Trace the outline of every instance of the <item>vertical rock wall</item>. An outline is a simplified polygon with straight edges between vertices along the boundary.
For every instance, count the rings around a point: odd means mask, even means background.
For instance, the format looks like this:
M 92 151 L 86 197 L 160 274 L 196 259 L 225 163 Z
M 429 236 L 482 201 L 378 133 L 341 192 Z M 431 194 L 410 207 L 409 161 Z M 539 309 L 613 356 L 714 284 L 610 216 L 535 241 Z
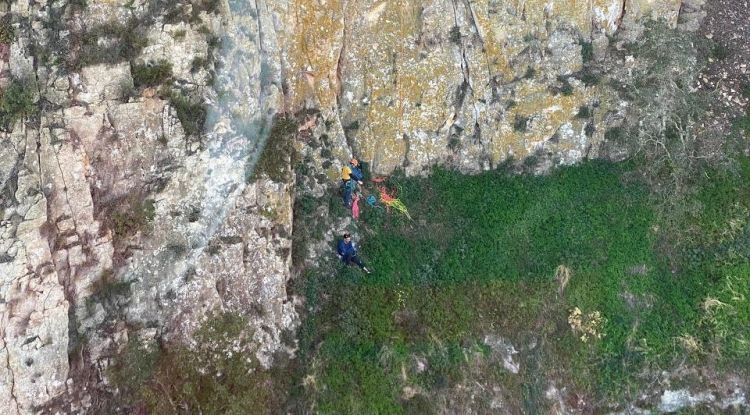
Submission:
M 572 163 L 595 153 L 605 131 L 587 127 L 589 121 L 575 118 L 580 106 L 597 106 L 592 122 L 597 125 L 608 111 L 617 109 L 617 101 L 606 87 L 588 84 L 583 77 L 582 47 L 607 40 L 606 36 L 623 27 L 635 30 L 644 17 L 665 19 L 675 25 L 681 1 L 641 1 L 607 0 L 591 2 L 561 1 L 432 1 L 410 0 L 401 2 L 332 0 L 322 3 L 300 0 L 289 2 L 282 44 L 288 66 L 289 99 L 294 107 L 317 106 L 337 125 L 337 134 L 345 136 L 351 150 L 370 162 L 375 172 L 386 173 L 400 167 L 410 174 L 424 173 L 434 164 L 450 165 L 468 172 L 491 168 L 510 157 L 521 158 L 534 153 L 554 154 L 556 164 Z
M 0 414 L 23 414 L 41 411 L 96 412 L 97 389 L 106 390 L 107 365 L 130 339 L 189 341 L 191 334 L 210 314 L 225 311 L 247 316 L 258 345 L 258 358 L 263 365 L 270 366 L 274 352 L 283 347 L 282 332 L 293 330 L 298 319 L 286 289 L 291 267 L 292 200 L 293 174 L 280 184 L 262 176 L 249 181 L 247 170 L 262 147 L 273 116 L 281 107 L 281 72 L 272 20 L 262 1 L 219 3 L 219 10 L 198 12 L 183 4 L 135 1 L 88 1 L 85 9 L 65 2 L 34 2 L 14 1 L 5 16 L 15 35 L 13 42 L 2 46 L 2 86 L 24 79 L 35 90 L 33 99 L 39 111 L 14 124 L 0 139 L 0 349 Z M 186 133 L 177 104 L 155 88 L 136 88 L 134 77 L 140 66 L 168 62 L 172 71 L 165 85 L 205 99 L 209 108 L 204 134 Z M 138 21 L 145 43 L 128 57 L 101 63 L 71 62 L 85 52 L 80 45 L 85 33 L 99 33 L 97 44 L 114 44 L 123 24 Z M 218 48 L 219 65 L 211 64 L 210 47 Z

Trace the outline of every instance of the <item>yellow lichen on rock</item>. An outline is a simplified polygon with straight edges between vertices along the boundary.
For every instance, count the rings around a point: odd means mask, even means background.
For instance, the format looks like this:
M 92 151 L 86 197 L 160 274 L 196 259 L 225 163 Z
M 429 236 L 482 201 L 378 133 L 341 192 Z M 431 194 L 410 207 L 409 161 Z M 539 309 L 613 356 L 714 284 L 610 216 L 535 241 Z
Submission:
M 350 119 L 359 121 L 360 129 L 350 132 L 355 136 L 358 149 L 362 157 L 371 160 L 376 170 L 388 171 L 402 164 L 406 155 L 408 137 L 412 132 L 427 129 L 435 131 L 444 120 L 450 104 L 448 87 L 460 73 L 455 57 L 442 48 L 425 49 L 419 45 L 423 21 L 418 10 L 422 2 L 416 1 L 379 3 L 373 8 L 363 6 L 352 15 L 363 16 L 352 21 L 345 52 L 346 64 L 342 69 L 348 91 L 342 99 L 342 105 Z
M 327 0 L 322 6 L 318 1 L 306 0 L 295 0 L 289 10 L 289 19 L 293 28 L 291 36 L 284 40 L 289 43 L 286 47 L 287 59 L 290 67 L 287 74 L 287 80 L 290 86 L 288 93 L 292 107 L 300 109 L 309 98 L 322 108 L 330 108 L 335 106 L 337 92 L 340 87 L 337 78 L 339 55 L 343 42 L 345 0 Z
M 649 18 L 655 20 L 664 20 L 672 27 L 676 26 L 680 8 L 682 4 L 682 0 L 626 0 L 624 20 L 631 22 L 639 21 L 645 18 Z
M 611 34 L 630 19 L 643 16 L 675 18 L 680 0 L 512 0 L 497 2 L 466 2 L 411 0 L 389 1 L 339 0 L 292 0 L 286 14 L 292 28 L 281 41 L 286 55 L 289 110 L 316 106 L 335 119 L 337 142 L 344 143 L 336 157 L 354 153 L 370 162 L 374 173 L 387 173 L 400 166 L 417 175 L 425 166 L 446 162 L 468 171 L 490 168 L 511 155 L 519 159 L 542 149 L 548 153 L 562 153 L 561 162 L 568 163 L 579 159 L 604 136 L 595 127 L 604 112 L 618 104 L 610 100 L 600 100 L 602 108 L 590 117 L 576 118 L 579 109 L 610 89 L 604 86 L 587 87 L 575 79 L 584 67 L 583 48 L 593 32 Z M 572 93 L 559 91 L 562 76 L 572 85 Z M 515 125 L 516 117 L 529 117 L 522 129 Z

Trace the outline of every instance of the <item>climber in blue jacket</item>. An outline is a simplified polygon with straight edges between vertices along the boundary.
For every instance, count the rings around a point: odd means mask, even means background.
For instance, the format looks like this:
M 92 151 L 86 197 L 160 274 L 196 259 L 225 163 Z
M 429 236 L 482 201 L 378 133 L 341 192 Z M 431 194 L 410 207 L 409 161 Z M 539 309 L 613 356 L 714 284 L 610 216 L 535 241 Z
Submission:
M 363 185 L 364 175 L 361 169 L 359 160 L 356 158 L 352 158 L 349 163 L 350 174 L 351 178 L 357 181 L 359 185 Z
M 371 272 L 365 265 L 362 260 L 358 257 L 357 252 L 356 245 L 352 242 L 350 233 L 346 233 L 343 235 L 343 239 L 339 240 L 337 248 L 337 252 L 342 261 L 343 262 L 348 265 L 353 263 L 359 266 L 364 272 L 368 274 Z

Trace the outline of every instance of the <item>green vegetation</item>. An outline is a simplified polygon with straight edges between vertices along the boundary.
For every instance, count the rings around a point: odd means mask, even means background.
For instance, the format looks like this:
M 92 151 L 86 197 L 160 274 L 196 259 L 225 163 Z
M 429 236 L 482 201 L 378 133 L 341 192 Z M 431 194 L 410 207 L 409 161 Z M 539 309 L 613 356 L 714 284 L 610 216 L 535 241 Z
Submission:
M 748 137 L 750 137 L 750 105 L 747 109 L 745 114 L 736 118 L 734 122 L 734 128 L 742 132 Z M 750 83 L 744 83 L 741 88 L 741 93 L 744 98 L 750 100 Z
M 15 39 L 15 31 L 11 24 L 10 19 L 6 18 L 2 18 L 4 19 L 0 19 L 0 44 L 8 44 L 12 43 Z
M 68 7 L 75 11 L 79 11 L 84 10 L 88 7 L 88 1 L 86 0 L 69 0 L 67 3 Z
M 132 19 L 124 23 L 112 22 L 95 27 L 81 33 L 74 34 L 71 43 L 77 46 L 77 53 L 71 54 L 69 64 L 72 70 L 86 66 L 103 63 L 116 63 L 135 59 L 147 44 L 147 39 L 143 31 L 144 25 L 138 20 Z
M 15 79 L 3 90 L 1 91 L 2 95 L 0 98 L 0 129 L 7 130 L 12 127 L 13 123 L 23 116 L 27 116 L 36 112 L 36 107 L 34 103 L 34 90 L 31 82 Z
M 151 199 L 140 200 L 136 195 L 125 200 L 121 209 L 116 210 L 106 217 L 110 221 L 111 228 L 116 236 L 121 237 L 128 237 L 140 231 L 148 230 L 155 216 L 155 202 Z
M 130 282 L 121 281 L 117 280 L 112 270 L 106 270 L 101 276 L 92 286 L 92 294 L 88 297 L 86 297 L 85 304 L 89 312 L 93 312 L 95 304 L 100 304 L 109 312 L 116 312 L 119 300 L 130 295 L 131 291 Z
M 207 111 L 203 102 L 191 98 L 180 92 L 170 91 L 167 95 L 172 106 L 175 110 L 178 118 L 185 132 L 188 136 L 201 135 L 207 116 Z
M 230 312 L 211 317 L 194 335 L 198 347 L 190 348 L 179 345 L 172 345 L 162 348 L 155 344 L 143 343 L 132 337 L 120 359 L 110 370 L 109 374 L 113 382 L 120 387 L 126 403 L 143 408 L 149 413 L 169 414 L 184 413 L 225 414 L 264 414 L 279 413 L 286 397 L 285 391 L 289 389 L 288 376 L 264 370 L 255 360 L 247 320 Z
M 612 142 L 617 143 L 622 143 L 625 138 L 625 130 L 621 127 L 614 127 L 609 129 L 605 133 L 605 139 Z
M 526 70 L 525 75 L 524 73 L 523 79 L 533 79 L 536 73 L 535 69 L 533 67 L 529 66 Z
M 584 64 L 589 62 L 593 60 L 593 47 L 592 42 L 584 41 L 586 40 L 580 39 L 579 43 L 581 47 L 581 51 L 582 59 Z
M 456 44 L 460 45 L 461 41 L 461 34 L 460 27 L 456 25 L 454 25 L 451 29 L 449 33 L 449 37 L 450 41 Z
M 553 88 L 555 93 L 559 93 L 565 96 L 569 96 L 573 95 L 574 91 L 574 86 L 569 82 L 569 77 L 565 76 L 558 76 L 557 80 L 561 84 L 559 87 Z
M 292 174 L 290 166 L 294 149 L 293 144 L 294 134 L 297 128 L 297 124 L 291 118 L 277 118 L 274 123 L 264 148 L 254 168 L 252 174 L 248 175 L 248 180 L 259 176 L 265 173 L 271 180 L 282 182 L 287 179 Z
M 367 208 L 362 215 L 362 253 L 376 273 L 367 277 L 354 268 L 326 267 L 307 270 L 301 290 L 306 295 L 308 316 L 300 333 L 301 357 L 311 381 L 304 393 L 321 413 L 404 413 L 412 405 L 420 405 L 457 392 L 456 385 L 501 384 L 520 411 L 545 410 L 544 383 L 535 391 L 532 384 L 540 379 L 564 381 L 573 391 L 596 401 L 621 399 L 649 366 L 666 367 L 683 356 L 700 360 L 707 356 L 748 364 L 748 333 L 733 329 L 750 324 L 750 285 L 746 279 L 750 268 L 750 188 L 744 184 L 750 179 L 750 163 L 744 160 L 740 172 L 711 171 L 693 201 L 702 206 L 688 222 L 699 226 L 694 235 L 707 235 L 683 249 L 677 270 L 659 253 L 659 223 L 648 187 L 632 181 L 633 164 L 615 165 L 597 161 L 560 170 L 548 177 L 510 176 L 500 171 L 469 177 L 437 169 L 429 179 L 390 179 L 415 221 Z M 520 353 L 521 371 L 515 381 L 495 362 L 498 357 L 484 341 L 485 335 L 501 335 L 520 349 L 535 343 L 537 349 Z M 401 399 L 405 385 L 424 391 L 417 401 Z M 313 213 L 317 201 L 307 198 L 300 206 Z M 424 359 L 426 370 L 415 370 L 415 360 Z
M 448 142 L 447 146 L 450 150 L 455 151 L 460 148 L 461 141 L 458 134 L 452 134 Z
M 161 85 L 168 81 L 172 76 L 172 67 L 171 63 L 165 60 L 153 63 L 135 64 L 131 65 L 131 69 L 134 85 L 136 88 L 145 87 L 152 87 Z
M 590 68 L 583 68 L 585 69 L 576 74 L 577 78 L 587 86 L 591 86 L 599 84 L 600 80 L 600 76 L 594 70 Z
M 730 50 L 724 45 L 720 43 L 715 43 L 711 50 L 711 56 L 715 59 L 720 60 L 724 60 L 730 56 Z
M 209 67 L 209 61 L 205 58 L 198 56 L 196 56 L 191 62 L 191 68 L 190 70 L 193 74 L 198 72 L 202 69 L 208 69 Z
M 515 116 L 513 128 L 514 126 L 514 131 L 522 133 L 526 132 L 528 129 L 529 117 L 520 115 Z
M 750 110 L 745 115 L 738 117 L 734 122 L 734 127 L 745 134 L 745 135 L 750 136 Z
M 579 110 L 576 116 L 577 118 L 582 119 L 589 118 L 592 114 L 592 113 L 589 107 L 584 105 L 579 107 Z
M 166 7 L 164 13 L 166 22 L 172 24 L 183 22 L 194 24 L 200 23 L 202 21 L 201 17 L 202 13 L 213 14 L 218 13 L 221 5 L 221 0 L 192 0 L 185 2 L 170 2 L 166 3 Z

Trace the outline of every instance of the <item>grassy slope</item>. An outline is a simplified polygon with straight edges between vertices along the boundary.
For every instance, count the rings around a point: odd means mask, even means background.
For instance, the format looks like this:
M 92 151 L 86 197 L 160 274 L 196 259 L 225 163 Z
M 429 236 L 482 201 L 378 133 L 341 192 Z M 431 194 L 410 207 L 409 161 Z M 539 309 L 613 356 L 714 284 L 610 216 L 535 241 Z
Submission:
M 651 365 L 667 367 L 672 359 L 685 353 L 679 346 L 678 336 L 691 335 L 700 338 L 703 350 L 716 345 L 714 329 L 707 327 L 701 304 L 708 295 L 728 299 L 725 274 L 736 274 L 747 290 L 747 265 L 742 261 L 717 262 L 717 254 L 694 259 L 689 266 L 673 274 L 654 250 L 657 225 L 646 189 L 627 180 L 627 166 L 594 162 L 561 170 L 548 177 L 510 176 L 495 172 L 469 177 L 438 170 L 428 179 L 392 179 L 415 221 L 411 222 L 378 210 L 364 209 L 362 251 L 376 272 L 366 278 L 356 270 L 339 268 L 334 272 L 313 271 L 306 274 L 305 289 L 310 312 L 301 333 L 302 357 L 309 374 L 306 392 L 322 413 L 380 413 L 425 412 L 439 405 L 461 405 L 457 384 L 503 385 L 509 407 L 528 412 L 543 409 L 547 381 L 565 385 L 594 403 L 630 394 L 641 368 Z M 743 175 L 716 176 L 696 198 L 705 208 L 691 220 L 703 229 L 725 229 L 727 204 L 750 206 L 750 199 L 744 179 L 750 177 L 746 168 Z M 576 306 L 586 313 L 598 311 L 605 317 L 602 340 L 580 341 L 568 326 L 568 313 Z M 491 333 L 511 340 L 519 352 L 520 375 L 509 375 L 482 340 Z M 572 277 L 561 297 L 553 275 L 560 264 L 572 269 Z M 747 311 L 739 312 L 741 303 L 720 320 L 748 324 Z M 709 237 L 697 245 L 699 252 L 718 252 L 717 242 Z M 405 385 L 434 398 L 402 399 Z M 417 357 L 427 362 L 424 372 L 414 368 Z M 737 352 L 734 356 L 747 362 L 747 356 Z M 491 403 L 487 401 L 471 404 L 482 407 Z M 645 265 L 646 273 L 635 271 Z

